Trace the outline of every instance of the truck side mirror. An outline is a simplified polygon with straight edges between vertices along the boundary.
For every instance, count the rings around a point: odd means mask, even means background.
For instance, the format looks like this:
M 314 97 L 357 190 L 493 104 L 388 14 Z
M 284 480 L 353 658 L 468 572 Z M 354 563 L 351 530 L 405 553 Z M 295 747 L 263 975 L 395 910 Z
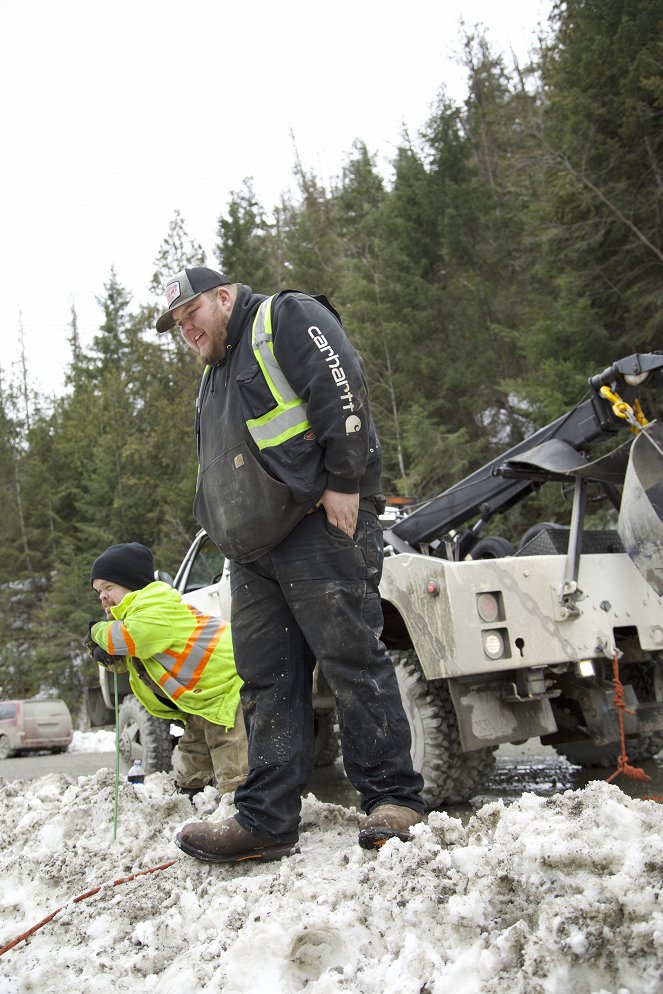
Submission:
M 169 573 L 158 569 L 155 573 L 155 579 L 166 583 L 172 587 L 174 584 L 174 580 L 173 576 Z

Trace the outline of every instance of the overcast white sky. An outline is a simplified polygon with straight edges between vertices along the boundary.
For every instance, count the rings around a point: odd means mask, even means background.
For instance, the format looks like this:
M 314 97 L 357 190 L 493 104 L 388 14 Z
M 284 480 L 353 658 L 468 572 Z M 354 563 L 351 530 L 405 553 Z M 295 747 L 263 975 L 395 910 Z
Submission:
M 342 0 L 23 0 L 0 6 L 3 155 L 0 161 L 0 274 L 0 364 L 5 382 L 18 358 L 19 329 L 22 325 L 31 382 L 41 393 L 62 392 L 72 303 L 76 307 L 83 344 L 89 343 L 102 321 L 96 297 L 101 297 L 112 265 L 137 304 L 147 301 L 154 260 L 176 209 L 182 213 L 190 234 L 204 245 L 212 265 L 217 221 L 230 196 L 250 176 L 262 205 L 269 209 L 293 186 L 294 138 L 301 163 L 325 182 L 339 174 L 356 137 L 366 142 L 386 174 L 405 127 L 413 136 L 424 125 L 442 86 L 457 101 L 465 96 L 465 74 L 458 64 L 461 17 L 468 28 L 483 24 L 495 50 L 524 61 L 535 43 L 538 26 L 547 22 L 551 0 Z

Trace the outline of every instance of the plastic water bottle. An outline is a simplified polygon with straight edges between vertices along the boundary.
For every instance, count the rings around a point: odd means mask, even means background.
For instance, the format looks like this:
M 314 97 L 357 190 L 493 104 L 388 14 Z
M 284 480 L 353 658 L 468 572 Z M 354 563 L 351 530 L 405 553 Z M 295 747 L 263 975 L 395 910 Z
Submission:
M 135 784 L 143 784 L 145 779 L 145 773 L 140 759 L 136 759 L 128 773 L 127 778 L 127 782 Z

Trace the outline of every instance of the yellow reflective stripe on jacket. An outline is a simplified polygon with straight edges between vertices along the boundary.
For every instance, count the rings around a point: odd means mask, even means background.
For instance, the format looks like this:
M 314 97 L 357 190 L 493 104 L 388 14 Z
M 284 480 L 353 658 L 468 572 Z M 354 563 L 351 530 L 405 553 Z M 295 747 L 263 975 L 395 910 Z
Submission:
M 176 700 L 186 691 L 192 690 L 198 682 L 216 646 L 227 627 L 227 623 L 203 614 L 187 605 L 196 618 L 196 625 L 183 651 L 178 654 L 171 651 L 156 654 L 152 657 L 163 666 L 166 671 L 160 679 L 159 684 L 172 699 Z
M 257 361 L 276 404 L 275 409 L 258 418 L 246 420 L 247 428 L 259 450 L 271 446 L 279 445 L 290 438 L 307 431 L 310 427 L 304 402 L 297 396 L 286 379 L 274 355 L 271 319 L 271 306 L 273 297 L 269 297 L 259 306 L 252 328 L 252 347 Z

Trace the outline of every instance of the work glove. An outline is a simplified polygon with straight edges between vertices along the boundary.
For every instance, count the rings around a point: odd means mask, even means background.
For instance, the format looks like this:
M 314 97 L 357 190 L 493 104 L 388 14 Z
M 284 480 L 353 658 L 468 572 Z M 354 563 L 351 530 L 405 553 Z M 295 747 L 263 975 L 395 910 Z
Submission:
M 111 655 L 99 645 L 95 645 L 90 654 L 95 661 L 106 668 L 113 669 L 121 664 L 124 664 L 124 657 L 119 655 Z
M 91 629 L 96 622 L 89 622 L 88 627 L 88 631 L 84 643 L 92 658 L 99 664 L 107 668 L 113 669 L 121 664 L 124 665 L 124 656 L 120 655 L 111 655 L 101 646 L 94 641 L 91 634 Z
M 92 637 L 92 627 L 99 622 L 91 621 L 88 624 L 88 628 L 86 636 L 84 640 L 84 645 L 92 656 L 94 649 L 98 647 L 98 645 Z

